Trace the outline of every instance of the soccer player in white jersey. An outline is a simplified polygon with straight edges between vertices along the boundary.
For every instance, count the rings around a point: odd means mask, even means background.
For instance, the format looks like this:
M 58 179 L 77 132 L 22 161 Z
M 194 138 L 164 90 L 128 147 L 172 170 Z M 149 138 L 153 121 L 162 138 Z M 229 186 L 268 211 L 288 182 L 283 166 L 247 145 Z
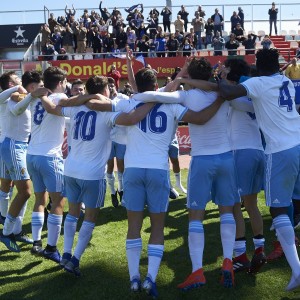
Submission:
M 21 85 L 21 81 L 19 77 L 12 70 L 11 72 L 7 72 L 1 75 L 0 80 L 0 86 L 2 90 L 0 94 L 0 147 L 1 149 L 1 144 L 4 138 L 4 133 L 2 127 L 5 122 L 6 114 L 5 114 L 7 102 L 13 92 L 18 92 L 22 94 L 27 92 Z M 9 179 L 5 179 L 6 175 L 5 176 L 6 170 L 2 161 L 1 154 L 0 156 L 0 176 L 1 180 L 0 195 L 0 224 L 4 225 L 4 223 L 8 210 L 8 202 L 11 197 L 13 188 L 12 187 L 12 181 Z
M 288 262 L 292 270 L 291 279 L 285 290 L 290 291 L 300 286 L 300 263 L 295 244 L 295 234 L 289 218 L 287 212 L 293 198 L 294 199 L 300 199 L 299 191 L 300 183 L 300 117 L 296 110 L 294 101 L 295 91 L 293 84 L 287 77 L 279 74 L 279 54 L 277 49 L 261 49 L 256 54 L 256 65 L 258 73 L 260 77 L 254 77 L 234 87 L 221 81 L 219 85 L 220 91 L 226 99 L 233 99 L 243 96 L 248 96 L 252 100 L 258 124 L 263 133 L 266 143 L 265 154 L 266 152 L 265 187 L 266 203 L 270 208 L 270 212 L 273 219 L 273 224 L 277 233 L 277 237 L 281 244 Z M 300 204 L 299 201 L 295 201 L 296 206 Z
M 168 206 L 168 201 L 170 188 L 169 177 L 168 148 L 179 120 L 197 124 L 203 124 L 209 120 L 217 111 L 224 101 L 214 96 L 209 106 L 201 111 L 195 112 L 177 104 L 170 105 L 158 104 L 150 111 L 146 118 L 141 121 L 138 125 L 128 127 L 127 132 L 127 140 L 125 157 L 124 190 L 123 203 L 127 210 L 128 222 L 128 228 L 126 244 L 126 249 L 131 286 L 131 290 L 135 292 L 139 291 L 141 287 L 149 294 L 154 297 L 157 297 L 156 279 L 163 254 L 164 248 L 164 233 L 163 233 L 165 217 Z M 148 246 L 148 273 L 142 285 L 140 278 L 139 264 L 142 248 L 141 232 L 145 204 L 147 204 L 149 210 L 151 225 L 151 229 L 150 238 Z M 135 76 L 138 92 L 153 91 L 157 90 L 157 82 L 156 73 L 151 69 L 144 68 L 138 71 Z M 140 102 L 135 100 L 135 96 L 128 101 L 119 101 L 114 104 L 115 110 L 128 111 L 138 106 Z
M 188 178 L 188 186 L 187 205 L 189 212 L 189 246 L 190 256 L 192 263 L 192 273 L 184 282 L 178 285 L 179 289 L 186 290 L 200 286 L 206 283 L 202 265 L 202 261 L 204 246 L 204 232 L 203 223 L 206 205 L 211 199 L 219 206 L 220 216 L 220 228 L 224 259 L 223 261 L 221 282 L 226 287 L 232 287 L 234 284 L 234 277 L 232 259 L 236 227 L 233 212 L 233 207 L 238 197 L 233 155 L 227 131 L 229 104 L 225 102 L 211 120 L 202 126 L 189 124 L 189 129 L 191 140 L 191 160 Z M 149 100 L 163 102 L 172 102 L 177 101 L 183 104 L 190 109 L 197 111 L 203 109 L 209 105 L 216 99 L 216 92 L 205 92 L 198 89 L 192 89 L 188 91 L 180 91 L 169 93 L 157 93 L 149 92 L 136 96 L 137 99 L 142 101 Z M 200 59 L 194 58 L 183 68 L 182 73 L 187 72 L 191 79 L 197 79 L 208 80 L 212 73 L 212 69 L 208 61 L 202 58 Z
M 36 199 L 32 215 L 32 235 L 34 242 L 32 250 L 33 254 L 41 254 L 46 258 L 59 263 L 61 258 L 59 253 L 56 247 L 60 233 L 63 214 L 64 200 L 62 195 L 63 179 L 63 162 L 61 149 L 65 125 L 64 117 L 48 114 L 45 110 L 40 99 L 36 99 L 30 103 L 31 117 L 31 139 L 28 147 L 27 162 L 28 169 L 33 185 Z M 64 93 L 67 81 L 65 72 L 57 67 L 50 67 L 44 71 L 44 86 L 53 92 L 48 98 L 56 104 L 62 99 L 68 98 Z M 42 245 L 41 234 L 44 221 L 44 210 L 47 200 L 47 191 L 52 199 L 52 205 L 50 213 L 47 220 L 48 236 L 47 244 L 46 248 L 42 251 Z
M 33 70 L 33 72 L 25 72 L 22 77 L 22 83 L 29 94 L 21 101 L 17 103 L 10 99 L 7 104 L 6 109 L 6 119 L 3 125 L 4 133 L 4 139 L 1 148 L 1 155 L 9 178 L 13 180 L 17 189 L 17 193 L 10 206 L 5 222 L 1 240 L 11 251 L 20 252 L 19 246 L 15 243 L 15 235 L 20 242 L 21 240 L 17 237 L 22 236 L 25 243 L 34 243 L 22 231 L 22 221 L 20 215 L 21 210 L 23 210 L 22 219 L 26 210 L 27 202 L 31 194 L 30 178 L 27 170 L 26 159 L 28 141 L 31 129 L 30 123 L 31 119 L 30 111 L 27 107 L 34 98 L 47 94 L 48 90 L 40 87 L 43 85 L 41 74 Z M 20 218 L 17 225 L 17 218 Z
M 70 117 L 72 135 L 70 152 L 66 160 L 64 174 L 65 190 L 69 203 L 69 211 L 64 224 L 64 252 L 60 265 L 67 271 L 73 273 L 77 276 L 80 276 L 79 261 L 91 237 L 97 218 L 99 210 L 104 204 L 106 185 L 105 175 L 106 165 L 111 149 L 110 131 L 115 119 L 120 113 L 97 112 L 89 109 L 85 106 L 71 107 L 56 107 L 50 103 L 49 112 Z M 100 76 L 94 76 L 89 78 L 86 84 L 86 89 L 89 94 L 93 94 L 100 93 L 109 98 L 108 82 L 106 77 Z M 79 215 L 81 202 L 85 203 L 86 210 L 84 220 L 80 229 L 79 234 L 78 241 L 72 257 L 72 251 L 77 222 Z M 131 115 L 126 117 L 126 120 L 131 119 L 130 124 L 143 118 L 154 105 L 146 105 L 142 108 L 144 112 L 140 118 L 136 121 Z

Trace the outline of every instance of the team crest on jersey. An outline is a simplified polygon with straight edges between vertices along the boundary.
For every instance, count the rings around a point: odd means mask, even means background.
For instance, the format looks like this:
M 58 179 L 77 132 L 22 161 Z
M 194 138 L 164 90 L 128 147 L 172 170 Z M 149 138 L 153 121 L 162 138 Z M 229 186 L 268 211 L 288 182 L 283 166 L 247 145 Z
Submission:
M 21 175 L 24 175 L 26 171 L 25 168 L 22 168 L 20 172 L 21 172 Z

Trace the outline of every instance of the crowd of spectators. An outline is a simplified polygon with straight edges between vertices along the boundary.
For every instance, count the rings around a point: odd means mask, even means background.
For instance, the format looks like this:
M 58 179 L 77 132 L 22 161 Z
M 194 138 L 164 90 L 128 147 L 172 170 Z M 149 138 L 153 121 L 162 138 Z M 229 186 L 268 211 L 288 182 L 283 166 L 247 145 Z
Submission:
M 85 58 L 86 52 L 91 52 L 93 58 L 105 58 L 118 55 L 124 51 L 127 45 L 135 52 L 139 53 L 146 57 L 162 57 L 187 56 L 192 55 L 198 50 L 210 47 L 214 49 L 214 55 L 222 55 L 222 50 L 228 50 L 228 55 L 236 55 L 239 47 L 244 45 L 246 54 L 254 54 L 257 36 L 253 34 L 245 35 L 244 24 L 244 14 L 242 8 L 238 6 L 238 11 L 234 11 L 230 19 L 231 23 L 231 33 L 223 37 L 224 19 L 217 7 L 213 16 L 207 17 L 200 4 L 191 19 L 183 4 L 174 18 L 175 22 L 171 22 L 172 11 L 168 6 L 164 7 L 161 12 L 154 8 L 150 10 L 149 15 L 145 17 L 143 4 L 137 4 L 125 9 L 126 16 L 122 15 L 121 11 L 115 7 L 111 12 L 102 5 L 102 0 L 99 5 L 99 12 L 85 10 L 82 16 L 76 15 L 76 10 L 72 5 L 72 9 L 65 7 L 65 16 L 54 17 L 52 12 L 47 23 L 41 27 L 42 41 L 41 51 L 44 56 L 43 59 L 52 60 L 55 55 L 61 60 L 74 58 L 75 52 Z M 262 47 L 270 47 L 268 39 L 263 39 Z M 171 25 L 176 30 L 171 33 Z

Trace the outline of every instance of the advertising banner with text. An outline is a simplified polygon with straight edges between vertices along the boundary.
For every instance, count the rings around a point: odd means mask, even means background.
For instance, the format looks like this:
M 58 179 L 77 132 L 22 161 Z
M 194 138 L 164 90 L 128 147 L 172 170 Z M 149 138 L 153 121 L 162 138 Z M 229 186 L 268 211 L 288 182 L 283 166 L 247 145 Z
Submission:
M 127 78 L 127 67 L 125 59 L 113 58 L 106 59 L 80 60 L 53 61 L 49 62 L 54 66 L 60 67 L 66 71 L 68 75 L 68 80 L 73 80 L 78 79 L 85 80 L 92 76 L 97 75 L 101 75 L 105 76 L 109 73 L 111 64 L 115 64 L 117 69 L 120 73 L 123 79 Z M 159 77 L 166 77 L 171 76 L 174 72 L 176 67 L 181 67 L 184 65 L 185 59 L 184 57 L 178 57 L 172 58 L 165 57 L 163 58 L 145 58 L 146 63 L 150 64 L 152 68 L 156 70 L 158 74 L 156 75 Z M 211 65 L 215 65 L 220 61 L 222 62 L 228 58 L 227 56 L 209 56 L 204 57 L 210 61 Z M 243 57 L 249 64 L 255 64 L 255 55 L 248 55 Z M 143 64 L 138 61 L 134 61 L 133 68 L 135 72 L 142 68 Z

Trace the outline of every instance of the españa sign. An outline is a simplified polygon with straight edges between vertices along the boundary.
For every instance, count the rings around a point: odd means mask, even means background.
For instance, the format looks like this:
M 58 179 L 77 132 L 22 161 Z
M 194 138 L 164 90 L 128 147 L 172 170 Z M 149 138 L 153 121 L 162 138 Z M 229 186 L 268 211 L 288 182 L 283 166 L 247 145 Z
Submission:
M 53 66 L 59 67 L 66 71 L 68 76 L 68 80 L 80 79 L 85 80 L 91 76 L 100 75 L 106 76 L 110 71 L 110 65 L 115 64 L 117 69 L 120 73 L 122 78 L 128 78 L 126 59 L 112 58 L 106 59 L 79 60 L 49 61 Z M 163 58 L 145 58 L 147 64 L 150 64 L 152 68 L 156 70 L 158 77 L 167 77 L 171 76 L 174 72 L 176 67 L 182 67 L 185 62 L 185 57 L 165 57 Z M 216 65 L 219 61 L 223 62 L 228 56 L 209 56 L 204 58 L 209 60 L 212 65 Z M 249 64 L 253 64 L 255 61 L 255 55 L 248 55 L 243 57 Z M 135 73 L 144 65 L 138 61 L 134 61 L 133 68 Z

